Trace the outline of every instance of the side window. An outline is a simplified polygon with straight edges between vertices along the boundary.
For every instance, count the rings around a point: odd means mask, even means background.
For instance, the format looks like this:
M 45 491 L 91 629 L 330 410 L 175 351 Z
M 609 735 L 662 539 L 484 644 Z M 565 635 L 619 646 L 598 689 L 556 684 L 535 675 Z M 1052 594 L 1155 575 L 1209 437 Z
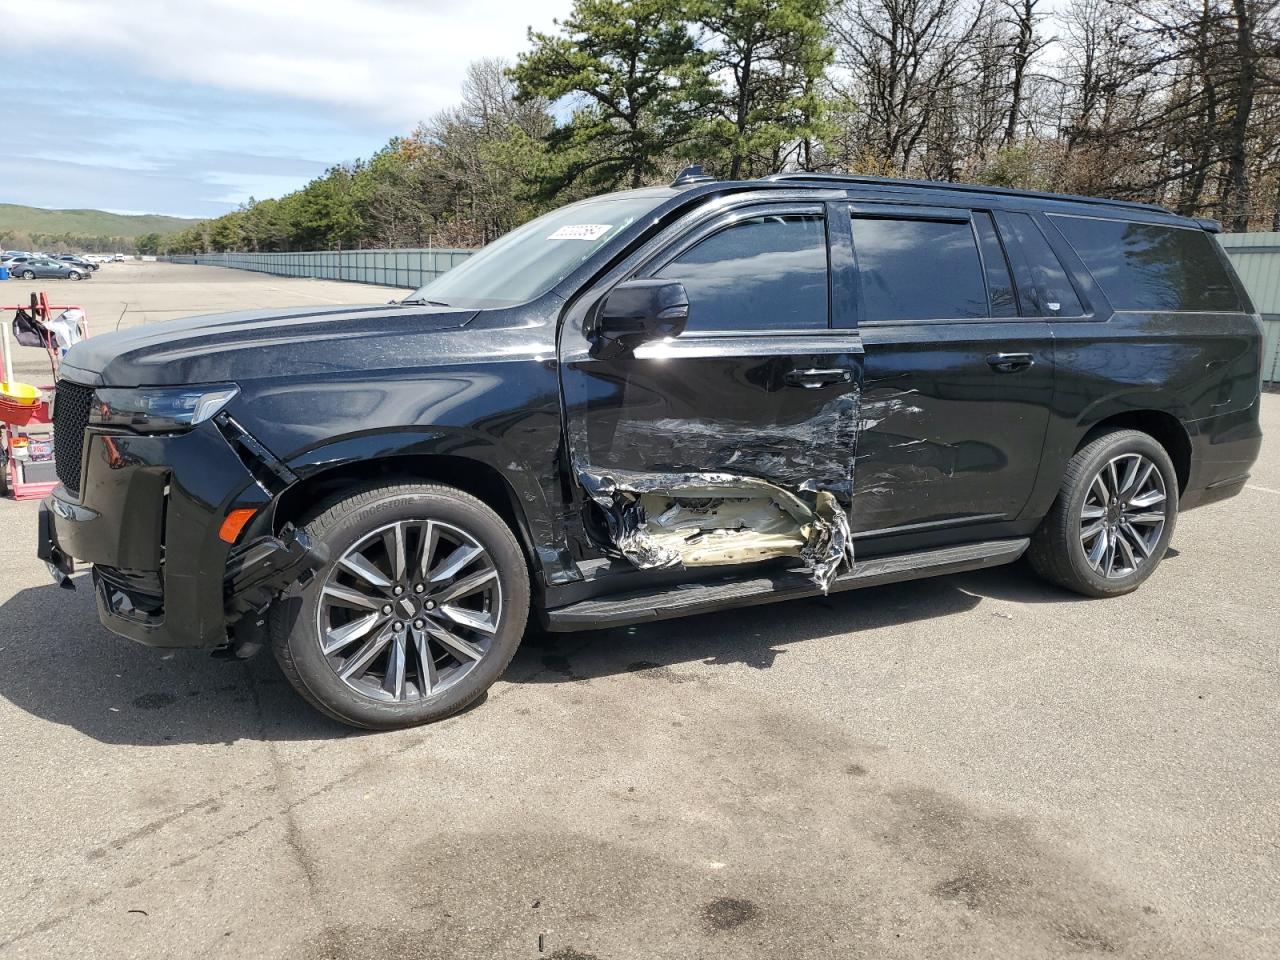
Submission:
M 983 268 L 971 223 L 926 220 L 853 218 L 852 226 L 863 313 L 859 320 L 870 321 L 982 318 L 990 316 Z
M 1031 217 L 1024 213 L 1009 213 L 1002 222 L 1008 225 L 1030 268 L 1035 287 L 1033 294 L 1039 302 L 1031 305 L 1033 313 L 1050 317 L 1078 317 L 1084 315 L 1084 309 L 1061 263 Z
M 1116 309 L 1152 311 L 1238 311 L 1243 307 L 1210 237 L 1203 230 L 1144 223 L 1054 215 L 1050 221 L 1063 234 Z
M 1018 301 L 1006 256 L 990 214 L 985 212 L 974 212 L 973 225 L 978 238 L 985 273 L 991 316 L 999 318 L 1011 318 L 1019 316 Z
M 655 277 L 683 281 L 689 297 L 688 331 L 825 329 L 828 325 L 828 268 L 824 219 L 816 215 L 764 215 L 737 222 L 698 242 L 655 273 Z

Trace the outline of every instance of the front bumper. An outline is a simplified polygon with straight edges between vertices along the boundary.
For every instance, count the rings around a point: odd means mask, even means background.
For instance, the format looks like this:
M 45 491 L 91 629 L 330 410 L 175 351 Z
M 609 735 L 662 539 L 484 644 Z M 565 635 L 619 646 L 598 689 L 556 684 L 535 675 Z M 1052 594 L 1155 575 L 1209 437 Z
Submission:
M 239 506 L 262 507 L 268 498 L 211 421 L 183 434 L 146 436 L 90 429 L 85 435 L 79 496 L 60 486 L 41 504 L 38 555 L 66 576 L 73 570 L 72 559 L 93 564 L 92 580 L 101 621 L 113 632 L 151 646 L 211 648 L 227 643 L 229 598 L 224 582 L 234 561 L 232 547 L 217 537 L 218 528 L 227 511 Z

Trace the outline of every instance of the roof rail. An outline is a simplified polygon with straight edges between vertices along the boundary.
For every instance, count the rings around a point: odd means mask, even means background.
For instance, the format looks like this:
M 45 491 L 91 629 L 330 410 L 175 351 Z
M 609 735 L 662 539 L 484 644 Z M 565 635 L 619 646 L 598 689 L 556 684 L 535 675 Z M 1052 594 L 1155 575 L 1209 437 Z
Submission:
M 682 169 L 671 183 L 672 187 L 704 182 L 714 182 L 716 178 L 703 172 L 702 164 L 693 164 Z
M 804 180 L 831 183 L 902 187 L 976 193 L 984 193 L 1008 196 L 1092 204 L 1170 213 L 1167 209 L 1158 205 L 1133 201 L 1044 192 L 1004 187 L 929 180 L 911 179 L 855 174 L 794 171 L 773 174 L 760 179 L 766 181 L 781 181 Z

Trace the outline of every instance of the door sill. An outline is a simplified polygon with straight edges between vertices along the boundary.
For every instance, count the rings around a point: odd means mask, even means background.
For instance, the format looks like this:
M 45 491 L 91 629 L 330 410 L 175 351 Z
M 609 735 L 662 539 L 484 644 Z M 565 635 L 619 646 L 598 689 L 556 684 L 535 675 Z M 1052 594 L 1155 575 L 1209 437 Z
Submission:
M 821 593 L 806 571 L 795 569 L 752 577 L 731 577 L 600 596 L 545 611 L 542 617 L 548 630 L 560 632 L 607 628 L 817 595 Z M 1019 559 L 1030 543 L 1026 537 L 977 542 L 859 560 L 833 582 L 830 593 L 1007 564 Z

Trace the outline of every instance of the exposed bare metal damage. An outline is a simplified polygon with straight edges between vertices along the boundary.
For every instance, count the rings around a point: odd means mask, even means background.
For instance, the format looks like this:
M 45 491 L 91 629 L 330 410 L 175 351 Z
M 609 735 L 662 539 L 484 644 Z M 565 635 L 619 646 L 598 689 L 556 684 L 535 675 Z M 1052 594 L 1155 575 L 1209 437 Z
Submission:
M 596 544 L 642 569 L 726 567 L 789 559 L 788 569 L 806 572 L 824 593 L 853 561 L 851 518 L 857 445 L 863 428 L 858 337 L 837 335 L 821 340 L 828 353 L 778 353 L 777 341 L 757 346 L 751 338 L 641 346 L 624 361 L 601 364 L 580 395 L 566 397 L 582 414 L 568 417 L 567 441 L 575 476 L 604 521 L 590 525 Z M 739 407 L 745 388 L 756 402 L 750 413 Z M 830 375 L 806 384 L 804 373 Z
M 740 564 L 790 557 L 804 560 L 816 585 L 826 593 L 844 563 L 853 563 L 852 545 L 847 514 L 833 493 L 812 481 L 801 486 L 812 502 L 777 485 L 755 478 L 723 473 L 649 474 L 618 472 L 603 474 L 584 469 L 578 475 L 594 502 L 603 509 L 614 546 L 638 568 L 693 567 Z

